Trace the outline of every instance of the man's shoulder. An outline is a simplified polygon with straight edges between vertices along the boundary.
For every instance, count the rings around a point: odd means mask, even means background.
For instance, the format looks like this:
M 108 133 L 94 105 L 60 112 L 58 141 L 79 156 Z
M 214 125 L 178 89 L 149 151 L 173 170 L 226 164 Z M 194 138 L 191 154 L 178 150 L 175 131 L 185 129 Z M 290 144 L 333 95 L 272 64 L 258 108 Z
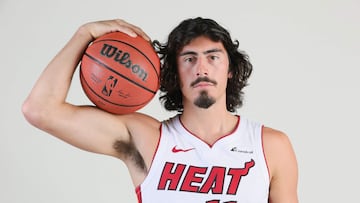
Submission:
M 137 112 L 133 113 L 124 115 L 120 115 L 119 118 L 123 120 L 125 123 L 129 124 L 134 123 L 132 124 L 150 125 L 150 126 L 153 125 L 157 126 L 160 125 L 161 122 L 157 119 L 154 117 L 143 113 Z
M 280 130 L 276 129 L 266 126 L 264 126 L 262 131 L 263 135 L 263 138 L 268 141 L 273 142 L 281 142 L 279 141 L 284 140 L 288 139 L 288 138 L 287 134 Z

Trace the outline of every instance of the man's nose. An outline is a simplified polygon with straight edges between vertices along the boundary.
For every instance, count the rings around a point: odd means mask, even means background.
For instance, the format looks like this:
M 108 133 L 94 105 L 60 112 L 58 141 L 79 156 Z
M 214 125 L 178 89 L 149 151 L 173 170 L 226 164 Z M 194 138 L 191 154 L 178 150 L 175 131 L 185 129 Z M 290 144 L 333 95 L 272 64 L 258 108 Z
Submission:
M 199 57 L 196 70 L 196 75 L 199 76 L 207 76 L 208 74 L 208 64 L 206 63 L 206 59 L 205 59 L 201 57 Z

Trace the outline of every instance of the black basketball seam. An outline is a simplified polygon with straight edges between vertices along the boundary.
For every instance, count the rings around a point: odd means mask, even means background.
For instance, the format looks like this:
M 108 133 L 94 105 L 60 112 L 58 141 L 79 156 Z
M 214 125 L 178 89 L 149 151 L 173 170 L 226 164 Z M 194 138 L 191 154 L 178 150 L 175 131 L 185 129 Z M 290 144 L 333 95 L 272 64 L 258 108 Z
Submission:
M 113 41 L 122 43 L 127 45 L 138 51 L 142 55 L 146 58 L 151 65 L 155 72 L 157 76 L 157 78 L 159 78 L 159 74 L 156 69 L 155 66 L 149 58 L 140 50 L 136 47 L 131 44 L 128 43 L 120 40 L 110 39 L 104 39 L 102 40 L 94 41 L 94 44 L 99 42 L 106 41 Z
M 131 80 L 125 76 L 117 72 L 113 69 L 107 65 L 98 60 L 94 57 L 90 55 L 87 53 L 83 54 L 88 57 L 100 65 L 104 67 L 114 73 L 130 82 L 146 90 L 151 93 L 156 94 L 156 91 L 154 91 L 136 82 Z
M 88 83 L 84 76 L 83 75 L 82 71 L 80 71 L 80 80 L 82 79 L 85 83 L 85 84 L 92 93 L 96 95 L 96 96 L 109 103 L 117 106 L 128 107 L 136 107 L 141 106 L 147 103 L 148 102 L 145 102 L 138 104 L 131 105 L 119 104 L 112 102 L 103 97 L 95 92 Z M 91 100 L 90 97 L 89 99 Z

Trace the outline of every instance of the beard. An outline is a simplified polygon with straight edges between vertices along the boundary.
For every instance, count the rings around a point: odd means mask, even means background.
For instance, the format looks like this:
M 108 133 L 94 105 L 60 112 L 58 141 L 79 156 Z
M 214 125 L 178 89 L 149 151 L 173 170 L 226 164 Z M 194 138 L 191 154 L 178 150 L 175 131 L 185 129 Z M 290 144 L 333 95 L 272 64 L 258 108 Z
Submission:
M 208 95 L 207 91 L 201 91 L 199 96 L 194 102 L 195 105 L 201 108 L 207 109 L 208 108 L 213 104 L 215 103 L 215 100 Z

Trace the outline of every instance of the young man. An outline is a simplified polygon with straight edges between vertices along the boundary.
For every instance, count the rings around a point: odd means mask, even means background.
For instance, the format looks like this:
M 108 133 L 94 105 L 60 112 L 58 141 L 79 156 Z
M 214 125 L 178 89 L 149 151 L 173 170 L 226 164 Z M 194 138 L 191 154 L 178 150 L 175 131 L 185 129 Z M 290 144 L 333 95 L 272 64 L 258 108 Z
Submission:
M 236 202 L 257 203 L 297 203 L 297 163 L 290 141 L 284 133 L 264 126 L 233 113 L 242 103 L 242 88 L 247 85 L 247 80 L 251 73 L 252 67 L 245 54 L 238 51 L 238 41 L 233 42 L 227 30 L 211 19 L 195 18 L 184 20 L 169 35 L 168 42 L 163 45 L 156 43 L 162 60 L 161 81 L 162 100 L 167 110 L 178 110 L 178 115 L 165 121 L 159 121 L 150 116 L 139 113 L 124 115 L 114 115 L 90 106 L 75 106 L 65 101 L 74 71 L 78 65 L 83 52 L 91 41 L 108 32 L 120 31 L 132 36 L 140 35 L 146 39 L 151 40 L 140 28 L 121 20 L 113 20 L 88 23 L 80 27 L 68 43 L 49 64 L 40 77 L 23 106 L 24 115 L 31 124 L 83 150 L 117 157 L 125 163 L 128 168 L 137 193 L 139 202 L 163 202 L 232 203 Z

